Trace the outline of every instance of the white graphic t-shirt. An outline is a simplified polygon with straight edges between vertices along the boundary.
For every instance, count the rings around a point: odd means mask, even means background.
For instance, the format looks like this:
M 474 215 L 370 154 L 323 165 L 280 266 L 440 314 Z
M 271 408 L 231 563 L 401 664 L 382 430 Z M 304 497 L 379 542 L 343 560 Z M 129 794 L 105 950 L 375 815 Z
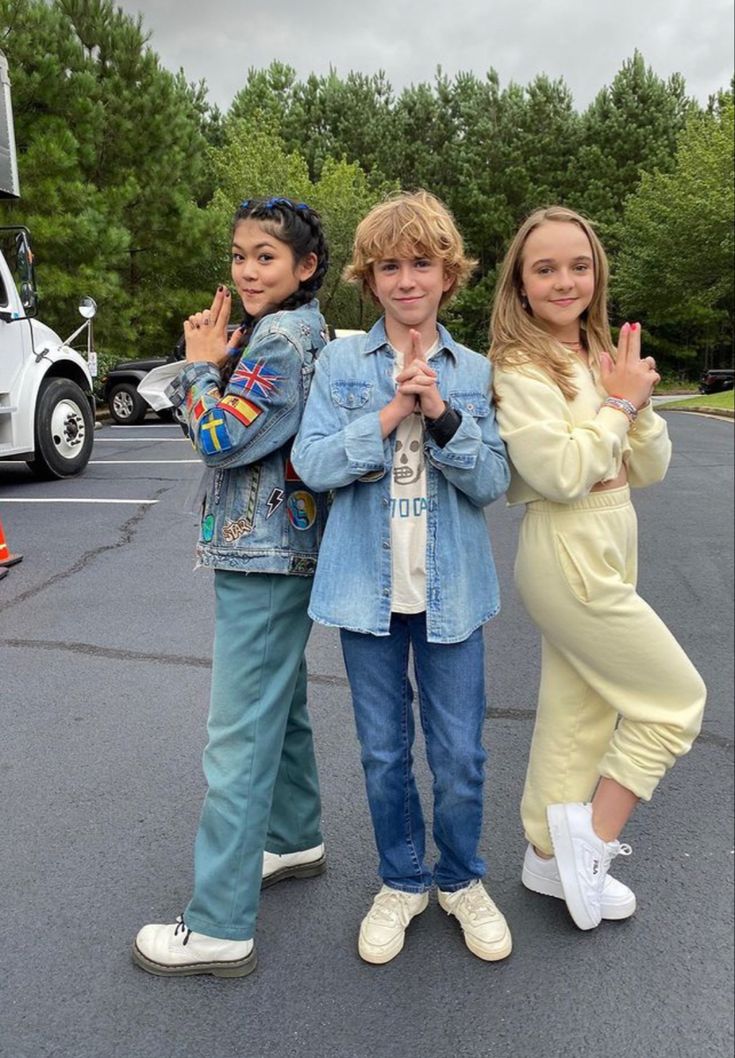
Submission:
M 423 420 L 419 410 L 401 421 L 396 432 L 391 489 L 392 611 L 400 613 L 420 613 L 426 609 L 426 535 L 427 479 L 423 441 L 424 435 Z M 395 376 L 403 369 L 403 355 L 394 349 L 395 359 Z M 427 360 L 438 349 L 438 339 L 425 355 Z

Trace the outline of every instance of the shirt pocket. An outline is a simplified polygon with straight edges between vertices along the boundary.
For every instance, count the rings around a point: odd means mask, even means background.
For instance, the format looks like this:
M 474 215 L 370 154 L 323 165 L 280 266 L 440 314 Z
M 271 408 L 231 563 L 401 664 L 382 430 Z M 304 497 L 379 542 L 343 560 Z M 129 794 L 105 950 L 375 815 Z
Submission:
M 487 395 L 479 391 L 465 391 L 461 392 L 451 392 L 449 395 L 449 402 L 456 410 L 467 413 L 478 419 L 484 418 L 490 414 L 490 404 Z
M 363 409 L 370 400 L 373 387 L 370 382 L 348 379 L 334 379 L 331 384 L 331 394 L 334 404 L 348 411 Z

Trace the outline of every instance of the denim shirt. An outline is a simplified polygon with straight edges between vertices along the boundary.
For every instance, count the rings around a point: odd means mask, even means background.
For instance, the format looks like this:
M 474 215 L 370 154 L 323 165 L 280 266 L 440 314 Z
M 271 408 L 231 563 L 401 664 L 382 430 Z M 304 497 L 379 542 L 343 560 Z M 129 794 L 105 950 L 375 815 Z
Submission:
M 367 335 L 350 336 L 329 342 L 319 358 L 303 420 L 292 453 L 295 467 L 306 483 L 315 490 L 335 490 L 322 545 L 310 603 L 310 615 L 320 623 L 377 635 L 388 635 L 391 615 L 391 479 L 396 433 L 382 439 L 379 412 L 395 396 L 394 359 L 381 318 Z M 453 438 L 442 448 L 424 431 L 424 447 L 427 460 L 427 635 L 430 642 L 457 643 L 499 611 L 499 590 L 483 508 L 507 490 L 510 470 L 490 399 L 491 366 L 488 360 L 454 341 L 444 327 L 439 327 L 439 347 L 430 360 L 443 399 L 460 414 L 461 422 Z
M 207 482 L 197 552 L 198 564 L 233 571 L 313 575 L 326 514 L 326 499 L 311 492 L 296 473 L 290 460 L 291 445 L 300 423 L 318 354 L 326 342 L 326 327 L 316 299 L 296 309 L 269 314 L 256 324 L 246 348 L 240 352 L 238 365 L 223 390 L 219 368 L 208 362 L 187 363 L 168 392 L 186 426 L 191 442 L 211 472 Z

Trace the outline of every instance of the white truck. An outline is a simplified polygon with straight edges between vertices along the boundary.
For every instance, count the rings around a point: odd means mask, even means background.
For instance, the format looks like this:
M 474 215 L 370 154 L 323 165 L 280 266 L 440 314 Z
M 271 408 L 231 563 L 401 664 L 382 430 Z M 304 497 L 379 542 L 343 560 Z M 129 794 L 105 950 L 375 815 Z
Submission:
M 25 460 L 36 475 L 45 478 L 62 478 L 81 473 L 88 461 L 93 447 L 95 406 L 92 375 L 96 371 L 90 324 L 97 307 L 91 298 L 82 298 L 79 309 L 86 322 L 65 342 L 49 327 L 36 318 L 37 296 L 29 231 L 23 226 L 0 227 L 0 460 Z M 8 71 L 6 58 L 0 51 L 0 199 L 16 199 L 20 197 Z M 87 329 L 88 351 L 86 359 L 68 344 Z

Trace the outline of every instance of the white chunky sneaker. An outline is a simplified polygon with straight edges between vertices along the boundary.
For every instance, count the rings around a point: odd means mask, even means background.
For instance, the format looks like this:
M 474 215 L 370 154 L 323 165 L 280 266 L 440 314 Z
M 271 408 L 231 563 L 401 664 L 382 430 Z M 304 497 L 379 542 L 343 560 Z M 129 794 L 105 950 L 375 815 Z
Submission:
M 547 817 L 559 875 L 566 904 L 575 923 L 582 930 L 594 929 L 600 923 L 602 916 L 602 895 L 610 863 L 618 855 L 631 855 L 630 847 L 617 841 L 606 842 L 595 833 L 592 824 L 592 804 L 568 803 L 547 806 Z
M 325 847 L 323 843 L 317 846 L 297 852 L 280 854 L 264 851 L 261 888 L 265 888 L 288 878 L 298 878 L 302 879 L 316 876 L 324 872 L 326 867 Z
M 530 843 L 526 850 L 522 872 L 522 883 L 530 891 L 564 900 L 564 894 L 555 858 L 543 858 L 538 855 Z M 629 917 L 636 911 L 636 897 L 632 890 L 608 873 L 605 878 L 600 901 L 602 920 L 621 920 Z
M 465 888 L 452 892 L 438 890 L 438 900 L 440 905 L 447 913 L 456 917 L 463 930 L 466 945 L 473 954 L 486 961 L 495 961 L 503 959 L 510 955 L 512 948 L 512 938 L 506 921 L 480 881 L 475 881 Z
M 162 976 L 183 976 L 205 974 L 228 978 L 246 976 L 256 968 L 257 960 L 253 940 L 234 941 L 214 938 L 189 930 L 180 915 L 174 924 L 150 924 L 143 927 L 137 935 L 132 952 L 133 961 L 141 968 L 152 974 Z
M 410 893 L 383 886 L 375 897 L 370 910 L 361 923 L 358 944 L 358 951 L 363 960 L 373 964 L 384 964 L 392 959 L 403 949 L 406 929 L 413 917 L 424 911 L 428 905 L 428 892 Z

